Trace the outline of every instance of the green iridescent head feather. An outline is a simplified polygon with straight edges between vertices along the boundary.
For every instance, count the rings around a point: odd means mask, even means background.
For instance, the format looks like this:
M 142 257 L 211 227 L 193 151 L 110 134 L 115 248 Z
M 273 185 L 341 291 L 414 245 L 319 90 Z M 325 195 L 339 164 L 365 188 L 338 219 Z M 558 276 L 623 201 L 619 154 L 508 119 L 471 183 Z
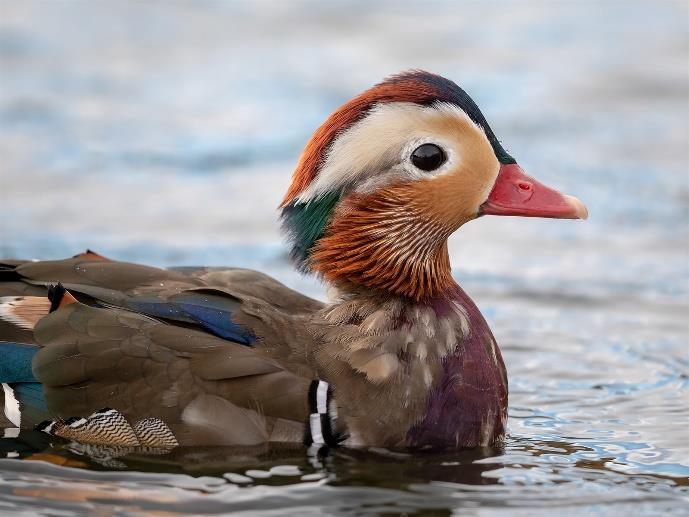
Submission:
M 293 201 L 283 207 L 281 216 L 283 229 L 291 245 L 290 256 L 300 270 L 304 272 L 308 271 L 308 258 L 313 247 L 322 236 L 330 220 L 334 208 L 340 200 L 341 192 L 327 193 L 315 199 L 305 202 Z

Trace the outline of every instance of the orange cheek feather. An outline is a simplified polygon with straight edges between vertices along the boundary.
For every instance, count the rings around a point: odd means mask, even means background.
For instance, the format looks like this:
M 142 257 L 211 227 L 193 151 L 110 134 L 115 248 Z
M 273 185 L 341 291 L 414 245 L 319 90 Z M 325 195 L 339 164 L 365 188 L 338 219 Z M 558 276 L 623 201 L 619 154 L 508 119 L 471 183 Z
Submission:
M 478 145 L 469 153 L 463 153 L 467 158 L 454 169 L 436 177 L 388 186 L 370 194 L 353 193 L 342 201 L 324 235 L 314 247 L 310 260 L 310 267 L 335 284 L 353 285 L 409 297 L 417 301 L 437 297 L 455 285 L 451 275 L 446 239 L 461 225 L 477 216 L 479 207 L 487 196 L 497 174 L 499 165 L 489 145 Z

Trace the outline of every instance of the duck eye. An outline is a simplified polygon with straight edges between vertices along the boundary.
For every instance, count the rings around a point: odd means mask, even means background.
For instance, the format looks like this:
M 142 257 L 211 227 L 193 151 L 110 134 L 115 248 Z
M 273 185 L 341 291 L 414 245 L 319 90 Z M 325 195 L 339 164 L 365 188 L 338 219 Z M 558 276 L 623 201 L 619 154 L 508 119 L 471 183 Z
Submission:
M 411 161 L 416 167 L 424 171 L 431 171 L 440 167 L 446 160 L 446 156 L 442 148 L 437 145 L 429 143 L 421 145 L 414 150 L 411 155 Z

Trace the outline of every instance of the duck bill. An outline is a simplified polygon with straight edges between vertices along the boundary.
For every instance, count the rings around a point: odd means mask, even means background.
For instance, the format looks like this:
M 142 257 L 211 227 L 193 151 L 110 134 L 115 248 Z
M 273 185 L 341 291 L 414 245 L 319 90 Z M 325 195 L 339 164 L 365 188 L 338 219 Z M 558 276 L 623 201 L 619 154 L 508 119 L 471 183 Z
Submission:
M 572 196 L 565 195 L 551 188 L 546 186 L 524 173 L 520 166 L 516 164 L 502 164 L 495 183 L 486 201 L 480 207 L 479 215 L 496 215 L 571 219 L 585 219 L 589 216 L 585 205 L 578 199 Z

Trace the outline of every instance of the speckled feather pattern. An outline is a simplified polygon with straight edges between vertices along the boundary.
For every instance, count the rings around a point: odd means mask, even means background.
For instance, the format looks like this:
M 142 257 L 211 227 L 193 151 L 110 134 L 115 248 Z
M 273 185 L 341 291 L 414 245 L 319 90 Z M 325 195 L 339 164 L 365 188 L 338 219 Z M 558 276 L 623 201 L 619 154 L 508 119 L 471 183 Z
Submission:
M 489 409 L 482 416 L 485 420 L 482 442 L 497 443 L 505 430 L 495 423 L 503 417 L 506 392 L 504 368 L 492 336 L 480 314 L 461 291 L 454 291 L 451 298 L 435 300 L 431 303 L 419 304 L 400 297 L 384 299 L 349 296 L 323 309 L 322 346 L 315 354 L 321 375 L 334 384 L 340 419 L 346 425 L 350 438 L 347 443 L 353 445 L 375 443 L 391 446 L 419 445 L 418 437 L 435 420 L 428 420 L 428 412 L 436 411 L 438 397 L 458 407 L 469 408 L 482 401 L 466 399 L 474 396 L 469 387 L 477 381 L 480 389 L 490 391 Z M 434 436 L 426 444 L 442 446 L 462 439 L 464 413 L 443 415 L 443 427 L 450 434 Z M 461 362 L 470 369 L 473 360 L 480 360 L 480 366 L 487 369 L 487 377 L 479 379 L 461 375 L 450 367 Z M 476 347 L 484 352 L 490 349 L 490 362 L 483 360 Z M 498 379 L 496 386 L 481 383 Z M 504 395 L 493 399 L 493 389 Z
M 506 370 L 499 348 L 485 320 L 476 306 L 461 288 L 456 287 L 453 301 L 465 308 L 470 331 L 455 352 L 443 359 L 443 373 L 431 392 L 423 419 L 411 428 L 408 435 L 408 444 L 412 446 L 425 446 L 430 444 L 447 448 L 499 445 L 504 441 L 507 421 L 508 385 Z

